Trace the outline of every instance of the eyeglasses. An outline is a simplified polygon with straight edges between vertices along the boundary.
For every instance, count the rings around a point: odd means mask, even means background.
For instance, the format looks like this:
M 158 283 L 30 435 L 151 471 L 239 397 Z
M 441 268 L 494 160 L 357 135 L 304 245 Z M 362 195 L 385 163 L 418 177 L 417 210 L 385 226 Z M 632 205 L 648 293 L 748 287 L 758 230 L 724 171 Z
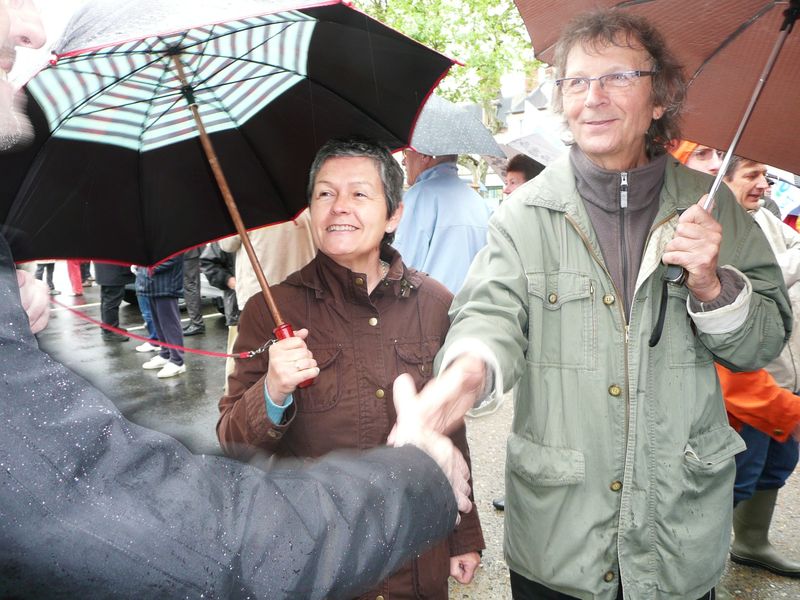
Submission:
M 561 90 L 563 96 L 575 96 L 587 93 L 592 81 L 598 81 L 601 89 L 608 91 L 622 90 L 631 87 L 640 77 L 647 76 L 652 76 L 656 74 L 656 70 L 631 70 L 620 72 L 612 73 L 596 77 L 576 77 L 556 79 L 555 83 Z

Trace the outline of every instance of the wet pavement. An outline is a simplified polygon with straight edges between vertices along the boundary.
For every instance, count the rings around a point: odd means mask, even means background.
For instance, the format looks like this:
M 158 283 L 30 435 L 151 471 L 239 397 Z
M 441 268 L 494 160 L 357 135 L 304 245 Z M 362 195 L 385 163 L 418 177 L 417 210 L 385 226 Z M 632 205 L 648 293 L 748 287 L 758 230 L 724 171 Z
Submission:
M 135 423 L 170 434 L 196 453 L 221 454 L 214 430 L 217 418 L 217 404 L 223 388 L 225 359 L 186 353 L 187 373 L 168 379 L 157 379 L 155 370 L 145 370 L 140 367 L 155 353 L 139 353 L 133 349 L 142 342 L 134 339 L 123 343 L 102 341 L 100 327 L 82 319 L 63 308 L 53 307 L 48 328 L 38 336 L 42 349 L 86 379 L 112 399 L 123 414 Z M 206 333 L 185 338 L 186 347 L 225 353 L 227 330 L 224 319 L 212 302 L 202 302 Z M 99 286 L 86 288 L 83 297 L 70 297 L 68 284 L 60 282 L 57 274 L 55 287 L 64 293 L 54 297 L 56 301 L 79 310 L 94 319 L 100 320 Z M 133 334 L 147 336 L 137 306 L 124 303 L 120 310 L 120 325 Z M 181 313 L 184 326 L 188 321 L 185 311 Z
M 214 429 L 218 413 L 217 405 L 224 383 L 224 359 L 186 354 L 187 373 L 174 378 L 159 380 L 153 371 L 145 371 L 140 367 L 152 354 L 136 353 L 133 348 L 140 343 L 134 340 L 123 343 L 102 341 L 99 327 L 80 319 L 64 309 L 57 308 L 52 311 L 50 325 L 39 337 L 42 348 L 106 393 L 129 419 L 138 424 L 170 434 L 180 440 L 195 453 L 220 453 Z M 469 587 L 451 583 L 451 600 L 492 600 L 510 598 L 508 571 L 502 556 L 503 513 L 492 509 L 491 500 L 502 494 L 505 458 L 505 441 L 512 418 L 512 403 L 507 402 L 495 415 L 468 420 L 468 436 L 472 453 L 476 501 L 480 510 L 487 546 L 475 581 Z M 776 576 L 767 572 L 729 564 L 722 583 L 733 597 L 742 600 L 800 600 L 800 581 Z M 778 549 L 800 561 L 800 545 L 797 540 L 800 529 L 800 480 L 796 471 L 780 494 L 770 537 Z M 203 308 L 206 333 L 184 339 L 187 346 L 206 350 L 224 352 L 227 336 L 224 320 L 211 302 L 204 302 Z M 55 299 L 83 311 L 99 320 L 99 287 L 86 288 L 84 297 L 69 297 L 64 266 L 57 266 L 56 286 L 64 292 Z M 133 333 L 143 334 L 142 318 L 135 306 L 124 305 L 120 311 L 121 325 Z M 60 278 L 58 268 L 65 274 Z

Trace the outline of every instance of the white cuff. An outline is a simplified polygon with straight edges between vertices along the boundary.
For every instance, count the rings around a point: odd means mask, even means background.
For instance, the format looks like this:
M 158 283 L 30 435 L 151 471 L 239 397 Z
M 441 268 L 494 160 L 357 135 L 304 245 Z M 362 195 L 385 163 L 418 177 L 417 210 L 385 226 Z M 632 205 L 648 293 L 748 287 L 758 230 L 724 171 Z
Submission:
M 749 313 L 749 307 L 752 294 L 752 285 L 748 278 L 737 269 L 729 265 L 724 265 L 719 268 L 731 270 L 738 274 L 744 282 L 744 287 L 734 301 L 730 304 L 708 312 L 693 312 L 690 303 L 691 299 L 687 298 L 687 310 L 692 320 L 700 332 L 712 335 L 725 334 L 733 332 L 743 325 Z
M 485 395 L 477 400 L 474 406 L 467 414 L 474 417 L 483 416 L 494 413 L 502 404 L 504 397 L 502 372 L 497 358 L 491 349 L 487 345 L 477 338 L 463 338 L 453 343 L 446 351 L 441 364 L 439 372 L 442 372 L 461 355 L 469 353 L 475 355 L 483 360 L 488 370 L 491 370 L 492 380 L 491 389 L 486 391 Z

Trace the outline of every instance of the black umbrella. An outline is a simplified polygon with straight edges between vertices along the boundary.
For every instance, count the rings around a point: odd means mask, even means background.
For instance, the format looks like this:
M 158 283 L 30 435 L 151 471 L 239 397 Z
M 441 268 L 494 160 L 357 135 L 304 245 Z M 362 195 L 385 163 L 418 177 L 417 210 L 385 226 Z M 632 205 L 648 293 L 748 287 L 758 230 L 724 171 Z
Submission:
M 293 218 L 306 204 L 307 171 L 318 148 L 330 137 L 355 134 L 374 138 L 395 149 L 407 145 L 419 108 L 453 62 L 341 2 L 277 2 L 265 0 L 105 0 L 89 3 L 74 17 L 56 50 L 56 60 L 27 83 L 29 107 L 38 130 L 33 146 L 19 155 L 0 156 L 1 170 L 21 169 L 25 176 L 4 180 L 0 194 L 0 219 L 16 241 L 17 260 L 70 257 L 151 265 L 188 248 L 238 231 L 247 244 L 244 229 Z M 261 285 L 273 308 L 265 279 Z

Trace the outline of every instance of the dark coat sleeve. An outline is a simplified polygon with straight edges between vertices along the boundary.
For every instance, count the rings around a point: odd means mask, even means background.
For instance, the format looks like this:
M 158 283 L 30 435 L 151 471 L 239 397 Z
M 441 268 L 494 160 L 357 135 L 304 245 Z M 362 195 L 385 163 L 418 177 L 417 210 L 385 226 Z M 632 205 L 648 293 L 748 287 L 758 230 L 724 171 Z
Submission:
M 0 597 L 93 598 L 207 597 L 212 598 L 351 598 L 391 572 L 429 542 L 447 536 L 457 516 L 453 495 L 442 472 L 429 457 L 415 448 L 375 449 L 359 456 L 331 455 L 306 468 L 277 467 L 268 472 L 221 457 L 194 456 L 175 439 L 127 422 L 107 397 L 39 350 L 20 305 L 18 287 L 6 244 L 0 237 L 0 353 L 3 357 L 0 379 L 0 548 Z
M 200 256 L 200 269 L 206 277 L 211 285 L 222 290 L 228 290 L 228 282 L 230 278 L 235 276 L 235 255 L 222 251 L 216 241 L 207 245 Z

